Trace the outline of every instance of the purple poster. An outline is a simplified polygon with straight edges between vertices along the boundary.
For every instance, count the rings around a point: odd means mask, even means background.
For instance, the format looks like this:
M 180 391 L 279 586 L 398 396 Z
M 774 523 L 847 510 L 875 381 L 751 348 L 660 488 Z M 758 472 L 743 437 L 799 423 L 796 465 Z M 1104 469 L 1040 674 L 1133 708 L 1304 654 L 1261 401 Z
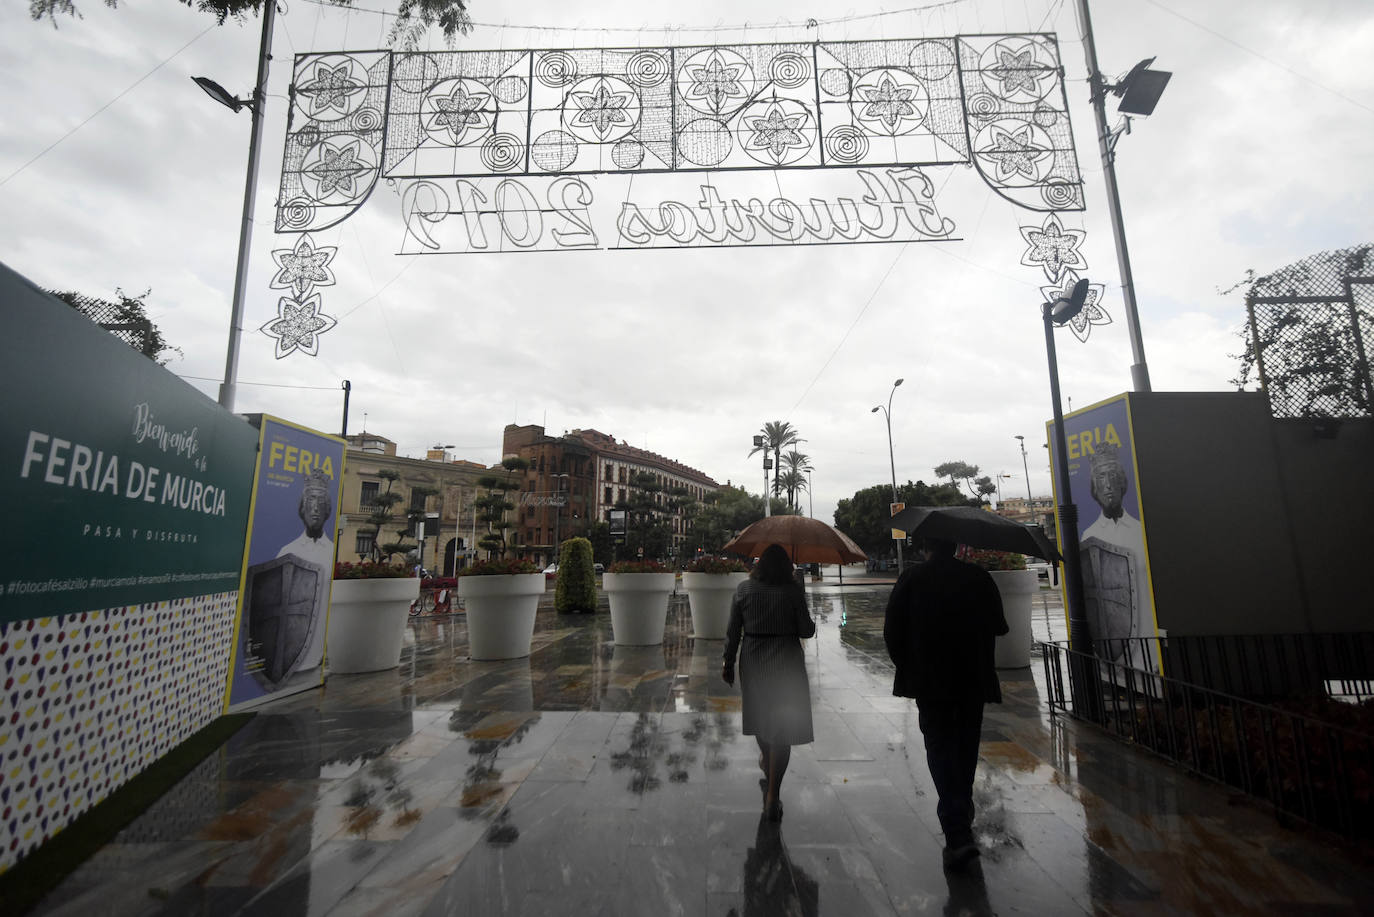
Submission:
M 254 705 L 268 698 L 321 685 L 326 621 L 333 570 L 345 447 L 344 440 L 265 415 L 260 417 L 260 437 L 231 670 L 228 705 L 231 710 Z
M 1078 511 L 1078 530 L 1085 608 L 1093 641 L 1108 641 L 1099 656 L 1138 668 L 1158 671 L 1158 653 L 1147 650 L 1139 641 L 1121 639 L 1157 636 L 1142 498 L 1135 455 L 1128 393 L 1071 413 L 1064 418 L 1070 496 Z M 1052 468 L 1058 469 L 1056 441 L 1052 422 L 1046 427 L 1052 451 Z M 1056 501 L 1064 500 L 1063 483 L 1055 479 Z

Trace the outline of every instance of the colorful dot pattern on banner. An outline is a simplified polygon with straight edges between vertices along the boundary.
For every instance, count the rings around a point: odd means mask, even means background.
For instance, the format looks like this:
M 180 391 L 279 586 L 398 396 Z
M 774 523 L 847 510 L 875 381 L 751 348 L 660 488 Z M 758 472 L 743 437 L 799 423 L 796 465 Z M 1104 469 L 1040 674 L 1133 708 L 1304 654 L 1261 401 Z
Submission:
M 17 862 L 138 773 L 223 712 L 238 592 L 225 593 L 0 624 L 0 686 L 0 873 Z

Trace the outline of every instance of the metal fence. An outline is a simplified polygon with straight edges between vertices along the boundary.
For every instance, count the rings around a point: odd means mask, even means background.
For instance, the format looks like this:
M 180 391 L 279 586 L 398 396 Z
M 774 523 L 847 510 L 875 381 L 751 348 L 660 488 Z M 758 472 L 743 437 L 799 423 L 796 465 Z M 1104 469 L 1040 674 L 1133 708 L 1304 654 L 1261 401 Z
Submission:
M 1349 632 L 1345 633 L 1293 633 L 1250 635 L 1217 635 L 1126 638 L 1096 641 L 1099 657 L 1110 659 L 1148 659 L 1162 661 L 1163 671 L 1170 679 L 1258 701 L 1323 696 L 1358 702 L 1374 698 L 1374 632 Z
M 1276 810 L 1352 837 L 1374 838 L 1374 736 L 1317 719 L 1310 715 L 1185 682 L 1070 650 L 1066 642 L 1040 643 L 1051 711 L 1091 721 L 1115 736 L 1151 750 L 1195 772 L 1271 803 Z M 1071 667 L 1080 672 L 1097 673 L 1098 683 L 1072 691 Z
M 1374 341 L 1374 245 L 1365 245 L 1320 253 L 1252 281 L 1246 299 L 1250 334 L 1241 377 L 1253 366 L 1270 399 L 1272 416 L 1283 418 L 1341 419 L 1370 416 L 1374 393 L 1367 350 Z

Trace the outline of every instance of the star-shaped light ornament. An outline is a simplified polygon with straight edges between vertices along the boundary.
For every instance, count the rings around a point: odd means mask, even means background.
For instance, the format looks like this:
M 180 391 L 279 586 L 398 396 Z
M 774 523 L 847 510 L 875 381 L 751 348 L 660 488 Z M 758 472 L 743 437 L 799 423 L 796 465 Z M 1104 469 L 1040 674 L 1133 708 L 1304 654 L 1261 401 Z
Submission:
M 317 62 L 312 80 L 297 86 L 297 93 L 310 98 L 310 113 L 315 116 L 336 109 L 343 114 L 347 114 L 351 97 L 366 88 L 362 82 L 353 78 L 351 61 L 345 61 L 336 67 L 330 67 L 326 62 Z
M 1032 143 L 1032 128 L 1028 125 L 1014 133 L 994 124 L 991 130 L 994 147 L 980 151 L 983 155 L 997 162 L 999 180 L 1014 175 L 1022 175 L 1033 181 L 1038 179 L 1036 164 L 1053 152 Z
M 479 132 L 485 131 L 487 124 L 486 114 L 482 110 L 490 96 L 486 93 L 470 92 L 460 83 L 446 96 L 434 96 L 430 101 L 436 110 L 426 125 L 426 129 L 446 129 L 455 144 L 461 144 L 468 133 L 475 129 Z
M 268 286 L 274 289 L 291 289 L 297 298 L 305 297 L 314 286 L 334 285 L 335 279 L 328 266 L 337 253 L 337 247 L 327 246 L 315 246 L 308 234 L 302 234 L 293 249 L 272 250 L 271 255 L 280 269 Z
M 600 139 L 605 139 L 615 125 L 629 124 L 627 110 L 631 101 L 631 94 L 616 92 L 604 80 L 599 80 L 592 92 L 574 92 L 570 94 L 571 99 L 579 109 L 572 124 L 590 126 Z
M 867 102 L 862 117 L 879 119 L 891 130 L 895 129 L 904 118 L 917 116 L 917 110 L 913 104 L 914 90 L 909 87 L 901 87 L 895 84 L 890 77 L 885 76 L 877 87 L 860 86 L 859 89 Z
M 1040 93 L 1039 81 L 1048 74 L 1052 73 L 1051 69 L 1035 61 L 1035 52 L 1033 47 L 1027 47 L 1018 53 L 998 48 L 999 64 L 986 72 L 1001 83 L 1001 91 L 1004 96 L 1010 96 L 1019 89 L 1037 97 Z
M 808 116 L 804 111 L 789 115 L 774 101 L 762 116 L 747 116 L 743 119 L 753 133 L 747 143 L 748 148 L 768 151 L 776 162 L 781 163 L 789 149 L 808 149 L 811 141 L 801 133 Z
M 320 311 L 321 305 L 319 294 L 315 294 L 302 301 L 286 297 L 279 298 L 279 315 L 259 328 L 265 334 L 276 339 L 275 358 L 281 359 L 297 351 L 313 357 L 318 354 L 319 336 L 336 326 L 336 319 Z
M 1077 250 L 1086 235 L 1085 231 L 1064 229 L 1056 214 L 1052 212 L 1047 214 L 1042 227 L 1020 226 L 1020 232 L 1029 247 L 1022 257 L 1020 264 L 1031 267 L 1041 267 L 1050 282 L 1058 283 L 1066 268 L 1086 270 L 1088 266 L 1085 257 Z
M 351 198 L 358 194 L 357 178 L 369 170 L 359 159 L 359 142 L 356 138 L 341 146 L 336 146 L 328 140 L 321 142 L 319 160 L 302 170 L 318 181 L 318 198 L 322 198 L 335 191 Z
M 1100 305 L 1105 292 L 1105 284 L 1090 283 L 1083 307 L 1067 324 L 1072 333 L 1082 342 L 1087 342 L 1093 325 L 1107 325 L 1112 323 L 1111 317 Z M 1060 297 L 1068 297 L 1080 276 L 1072 270 L 1066 270 L 1062 287 L 1046 286 L 1039 288 L 1042 295 L 1048 303 Z
M 705 99 L 714 111 L 721 112 L 728 100 L 736 98 L 742 100 L 748 95 L 741 81 L 748 66 L 742 64 L 727 64 L 718 51 L 713 51 L 704 66 L 687 68 L 691 84 L 686 94 L 690 98 Z

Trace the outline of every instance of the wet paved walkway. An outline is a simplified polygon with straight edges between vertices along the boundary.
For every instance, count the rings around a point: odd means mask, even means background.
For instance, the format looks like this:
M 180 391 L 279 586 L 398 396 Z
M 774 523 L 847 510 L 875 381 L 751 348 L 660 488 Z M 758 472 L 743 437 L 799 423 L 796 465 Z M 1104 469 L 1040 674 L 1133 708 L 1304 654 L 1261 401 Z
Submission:
M 511 662 L 470 662 L 462 614 L 417 620 L 399 670 L 330 678 L 325 688 L 273 703 L 46 899 L 35 913 L 71 915 L 476 915 L 1035 914 L 1374 914 L 1374 868 L 1329 836 L 1285 829 L 1260 808 L 1086 727 L 1048 716 L 1040 666 L 1002 672 L 1006 704 L 987 707 L 976 794 L 980 862 L 962 874 L 943 871 L 934 797 L 912 703 L 890 695 L 891 671 L 881 640 L 882 611 L 890 586 L 847 576 L 808 590 L 819 633 L 807 646 L 817 741 L 797 748 L 783 788 L 784 818 L 779 826 L 761 820 L 756 745 L 740 734 L 739 693 L 719 680 L 722 641 L 694 641 L 684 595 L 674 597 L 663 647 L 614 647 L 607 613 L 565 617 L 541 605 L 531 657 Z M 1060 612 L 1041 602 L 1037 630 L 1061 626 Z

